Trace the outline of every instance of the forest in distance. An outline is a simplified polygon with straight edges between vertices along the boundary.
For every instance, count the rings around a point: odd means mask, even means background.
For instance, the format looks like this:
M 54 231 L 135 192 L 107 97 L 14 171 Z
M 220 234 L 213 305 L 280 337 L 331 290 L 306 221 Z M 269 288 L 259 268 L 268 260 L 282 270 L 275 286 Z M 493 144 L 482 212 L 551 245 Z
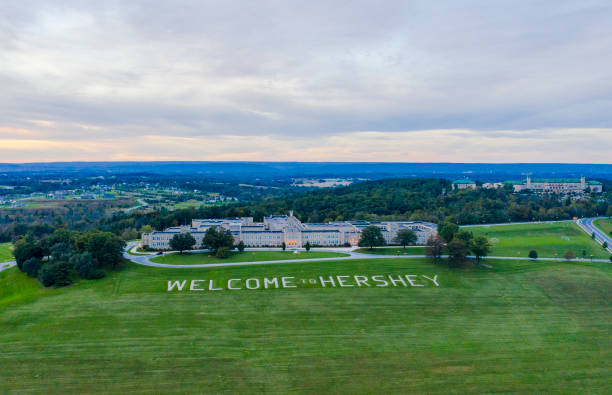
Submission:
M 124 235 L 124 239 L 137 237 L 144 226 L 159 230 L 172 226 L 188 224 L 195 218 L 253 217 L 257 221 L 261 221 L 265 215 L 284 214 L 291 210 L 303 222 L 321 222 L 351 220 L 396 220 L 427 221 L 437 223 L 443 220 L 461 225 L 529 221 L 558 220 L 605 215 L 610 215 L 612 207 L 612 196 L 608 182 L 604 181 L 604 193 L 580 196 L 542 195 L 527 193 L 513 193 L 511 188 L 453 190 L 450 180 L 436 178 L 392 178 L 355 183 L 349 186 L 265 196 L 246 202 L 239 201 L 221 205 L 192 207 L 170 210 L 165 208 L 136 210 L 132 212 L 121 210 L 104 215 L 83 209 L 79 215 L 65 216 L 55 214 L 51 211 L 33 220 L 27 210 L 12 212 L 10 221 L 4 222 L 0 236 L 2 241 L 11 241 L 29 232 L 33 232 L 39 235 L 51 233 L 55 228 L 62 227 L 81 230 L 92 228 Z M 21 221 L 18 215 L 23 215 L 28 221 Z

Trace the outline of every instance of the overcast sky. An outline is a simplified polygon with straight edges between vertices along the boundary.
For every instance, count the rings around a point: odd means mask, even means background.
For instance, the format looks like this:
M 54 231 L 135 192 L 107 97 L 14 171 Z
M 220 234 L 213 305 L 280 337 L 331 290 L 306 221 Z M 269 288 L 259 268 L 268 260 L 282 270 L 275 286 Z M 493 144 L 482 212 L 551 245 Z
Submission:
M 612 3 L 608 0 L 484 1 L 286 1 L 3 1 L 0 10 L 0 162 L 99 160 L 255 160 L 453 162 L 557 162 L 612 163 Z

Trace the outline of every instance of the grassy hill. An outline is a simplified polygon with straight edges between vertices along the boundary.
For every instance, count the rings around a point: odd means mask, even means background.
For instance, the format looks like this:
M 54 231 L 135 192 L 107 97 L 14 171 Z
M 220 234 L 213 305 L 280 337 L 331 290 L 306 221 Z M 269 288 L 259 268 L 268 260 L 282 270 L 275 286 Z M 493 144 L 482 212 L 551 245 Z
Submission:
M 132 265 L 99 281 L 83 281 L 67 288 L 43 290 L 36 283 L 13 268 L 0 274 L 0 387 L 6 392 L 70 392 L 103 393 L 156 392 L 160 393 L 271 392 L 377 393 L 382 392 L 422 393 L 519 392 L 611 393 L 612 364 L 612 267 L 608 264 L 505 262 L 491 262 L 494 268 L 473 267 L 455 271 L 415 259 L 379 259 L 207 269 L 159 269 Z M 333 288 L 308 285 L 294 289 L 188 292 L 167 292 L 167 280 L 211 279 L 220 283 L 232 278 L 293 276 L 297 279 L 356 274 L 362 275 L 397 274 L 438 275 L 440 286 L 381 288 Z
M 12 244 L 10 243 L 0 243 L 0 262 L 10 261 L 14 259 L 11 248 L 12 248 Z
M 484 235 L 489 238 L 493 248 L 490 255 L 495 256 L 527 257 L 531 249 L 536 250 L 540 257 L 551 257 L 562 258 L 567 251 L 571 250 L 577 258 L 582 258 L 582 251 L 586 251 L 586 257 L 607 259 L 610 255 L 575 224 L 571 222 L 563 222 L 561 223 L 544 223 L 513 225 L 503 225 L 470 227 L 465 229 L 477 235 Z
M 189 253 L 179 254 L 175 253 L 152 258 L 151 261 L 159 263 L 183 265 L 190 264 L 203 264 L 216 263 L 239 262 L 248 262 L 278 260 L 309 259 L 319 258 L 342 257 L 350 255 L 346 254 L 324 251 L 314 251 L 306 252 L 302 251 L 296 254 L 290 251 L 247 251 L 241 252 L 231 251 L 229 257 L 224 259 L 220 259 L 209 253 Z
M 612 235 L 612 219 L 601 219 L 596 221 L 595 222 L 596 227 L 597 226 L 609 235 Z

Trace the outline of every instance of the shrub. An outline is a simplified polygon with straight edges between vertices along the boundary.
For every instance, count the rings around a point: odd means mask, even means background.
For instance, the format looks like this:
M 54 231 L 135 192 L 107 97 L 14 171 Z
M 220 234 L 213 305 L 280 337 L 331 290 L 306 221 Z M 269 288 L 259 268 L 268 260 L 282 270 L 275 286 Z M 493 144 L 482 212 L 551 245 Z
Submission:
M 70 266 L 67 262 L 59 262 L 52 264 L 55 266 L 54 281 L 55 286 L 60 287 L 69 285 L 73 283 L 73 280 L 70 274 Z
M 529 257 L 529 258 L 533 259 L 537 259 L 538 258 L 538 254 L 536 250 L 531 250 L 528 255 Z
M 41 266 L 40 272 L 40 280 L 44 287 L 48 287 L 52 285 L 58 286 L 58 287 L 70 285 L 73 281 L 70 274 L 70 265 L 66 262 L 49 262 Z
M 574 257 L 574 253 L 570 250 L 568 250 L 564 255 L 565 259 L 570 260 L 572 260 Z
M 43 286 L 48 287 L 54 284 L 55 282 L 55 265 L 49 262 L 48 262 L 41 266 L 39 275 L 40 279 L 41 282 Z
M 25 237 L 16 242 L 13 252 L 19 270 L 23 271 L 23 264 L 29 259 L 34 257 L 39 259 L 43 258 L 44 254 L 43 250 L 38 242 L 33 241 L 30 237 Z
M 42 263 L 38 258 L 32 257 L 23 263 L 23 272 L 25 272 L 28 276 L 36 278 L 38 276 Z
M 217 249 L 217 251 L 215 255 L 217 258 L 224 259 L 229 257 L 230 252 L 228 248 L 223 246 Z
M 238 251 L 240 252 L 244 252 L 245 248 L 245 245 L 243 241 L 240 241 L 237 246 Z
M 86 279 L 97 279 L 105 277 L 105 272 L 97 268 L 93 261 L 92 255 L 88 252 L 83 252 L 85 253 L 74 255 L 72 256 L 70 262 L 76 271 L 79 277 Z

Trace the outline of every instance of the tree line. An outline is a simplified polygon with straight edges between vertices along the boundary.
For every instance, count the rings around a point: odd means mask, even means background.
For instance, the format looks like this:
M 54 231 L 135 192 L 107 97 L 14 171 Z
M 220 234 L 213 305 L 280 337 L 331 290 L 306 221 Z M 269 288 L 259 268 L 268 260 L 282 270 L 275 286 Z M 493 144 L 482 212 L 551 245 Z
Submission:
M 29 276 L 38 279 L 44 287 L 71 285 L 77 278 L 92 279 L 98 279 L 104 277 L 107 270 L 115 270 L 122 264 L 125 242 L 115 234 L 96 230 L 89 230 L 85 232 L 71 231 L 64 228 L 58 228 L 48 235 L 37 239 L 31 234 L 17 241 L 13 252 L 18 268 Z

